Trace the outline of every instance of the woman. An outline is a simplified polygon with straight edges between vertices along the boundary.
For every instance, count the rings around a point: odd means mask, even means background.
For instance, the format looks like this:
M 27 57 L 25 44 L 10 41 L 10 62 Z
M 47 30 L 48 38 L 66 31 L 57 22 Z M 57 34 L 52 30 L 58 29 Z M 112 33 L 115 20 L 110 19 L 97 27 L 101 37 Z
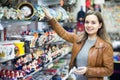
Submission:
M 108 36 L 106 32 L 105 27 L 101 14 L 98 12 L 90 11 L 86 14 L 84 26 L 85 26 L 85 31 L 79 35 L 77 35 L 73 33 L 68 32 L 63 28 L 62 27 L 57 21 L 57 20 L 53 18 L 47 10 L 48 9 L 44 9 L 44 11 L 49 23 L 52 27 L 57 33 L 60 36 L 67 41 L 73 43 L 72 53 L 71 56 L 71 60 L 69 66 L 70 69 L 74 67 L 75 66 L 80 69 L 75 70 L 75 72 L 73 73 L 77 74 L 77 80 L 103 80 L 103 77 L 106 76 L 110 76 L 113 72 L 113 50 L 112 46 L 110 42 L 110 38 Z

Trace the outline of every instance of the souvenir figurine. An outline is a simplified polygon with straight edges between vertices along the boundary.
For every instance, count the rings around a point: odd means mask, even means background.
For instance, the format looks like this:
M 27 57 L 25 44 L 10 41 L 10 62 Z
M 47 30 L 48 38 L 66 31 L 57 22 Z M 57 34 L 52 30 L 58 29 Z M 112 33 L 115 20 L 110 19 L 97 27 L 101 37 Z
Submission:
M 35 60 L 35 58 L 31 63 L 31 72 L 34 72 L 35 71 L 37 66 Z
M 38 5 L 34 5 L 35 11 L 35 13 L 32 19 L 32 20 L 36 20 L 34 19 L 41 21 L 39 20 L 43 20 L 45 16 L 44 11 L 43 13 L 42 7 Z
M 25 17 L 23 13 L 24 12 L 18 9 L 15 11 L 17 11 L 17 15 L 18 19 L 23 20 L 25 19 Z
M 2 71 L 3 75 L 2 73 L 2 80 L 7 80 L 6 71 L 4 68 Z
M 10 80 L 17 80 L 16 76 L 15 78 L 15 73 L 12 69 L 10 72 Z
M 26 63 L 27 67 L 26 69 L 26 73 L 27 75 L 31 73 L 31 62 L 27 62 L 29 63 Z
M 15 9 L 11 8 L 10 9 L 10 17 L 14 20 L 18 19 L 17 18 L 17 13 Z
M 4 16 L 6 19 L 10 19 L 9 9 L 6 7 L 4 7 Z
M 18 70 L 14 71 L 15 72 L 15 76 L 18 80 L 20 75 Z
M 0 18 L 1 20 L 4 15 L 4 10 L 1 6 L 0 9 Z
M 21 64 L 24 64 L 28 62 L 26 58 L 26 55 L 24 55 L 23 54 L 22 58 L 21 62 L 22 60 Z
M 21 70 L 22 66 L 21 61 L 20 59 L 17 59 L 15 65 L 16 70 Z
M 22 80 L 23 80 L 24 76 L 25 76 L 23 71 L 20 71 L 20 74 L 19 79 Z
M 24 64 L 22 66 L 22 72 L 23 70 L 26 74 L 27 70 L 27 66 L 28 65 Z
M 6 70 L 5 72 L 6 78 L 8 80 L 10 79 L 10 70 Z
M 6 67 L 7 70 L 12 70 L 13 68 L 13 66 L 12 61 L 8 61 Z
M 1 73 L 1 78 L 4 79 L 5 71 L 5 69 L 2 69 L 0 72 L 1 72 L 0 75 Z
M 38 68 L 42 67 L 42 61 L 40 57 L 37 59 Z
M 32 54 L 28 54 L 27 56 L 26 54 L 26 58 L 29 63 L 30 60 L 31 62 L 33 58 Z

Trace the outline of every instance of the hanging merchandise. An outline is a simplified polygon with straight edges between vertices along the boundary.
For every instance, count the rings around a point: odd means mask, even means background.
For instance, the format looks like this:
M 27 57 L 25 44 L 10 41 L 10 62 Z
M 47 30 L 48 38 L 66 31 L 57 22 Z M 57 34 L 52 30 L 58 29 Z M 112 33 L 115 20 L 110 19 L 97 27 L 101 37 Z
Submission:
M 90 10 L 91 4 L 91 0 L 86 0 L 86 11 Z
M 81 6 L 81 8 L 79 12 L 77 14 L 77 31 L 80 32 L 84 31 L 84 24 L 85 12 L 83 10 L 83 6 Z

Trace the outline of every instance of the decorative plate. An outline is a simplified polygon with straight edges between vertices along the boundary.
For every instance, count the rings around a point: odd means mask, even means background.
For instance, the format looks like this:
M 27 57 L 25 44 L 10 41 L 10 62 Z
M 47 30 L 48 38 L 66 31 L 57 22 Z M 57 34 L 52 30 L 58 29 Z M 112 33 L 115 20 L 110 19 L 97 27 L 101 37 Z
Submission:
M 32 16 L 33 18 L 34 12 L 34 8 L 32 4 L 28 2 L 23 2 L 19 4 L 17 8 L 18 9 L 22 11 L 23 11 L 23 13 L 25 17 L 26 20 L 27 18 L 27 20 L 31 18 Z

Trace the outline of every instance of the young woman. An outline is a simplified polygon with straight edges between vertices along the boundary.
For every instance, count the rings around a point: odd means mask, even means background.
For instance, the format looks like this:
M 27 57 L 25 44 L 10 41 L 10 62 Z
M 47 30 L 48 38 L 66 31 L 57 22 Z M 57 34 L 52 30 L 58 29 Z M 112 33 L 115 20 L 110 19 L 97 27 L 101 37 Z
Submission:
M 57 33 L 60 36 L 67 41 L 73 43 L 72 53 L 71 56 L 71 60 L 69 66 L 70 69 L 74 67 L 75 66 L 80 69 L 75 70 L 74 72 L 77 76 L 77 80 L 103 80 L 104 76 L 110 76 L 113 72 L 113 49 L 111 44 L 110 39 L 105 29 L 105 27 L 103 19 L 100 13 L 98 12 L 90 11 L 86 14 L 84 26 L 85 26 L 85 31 L 79 35 L 77 35 L 73 33 L 68 32 L 63 28 L 62 27 L 57 21 L 57 20 L 53 18 L 47 10 L 47 9 L 44 8 L 44 11 L 47 19 L 49 19 L 49 21 L 48 22 Z

